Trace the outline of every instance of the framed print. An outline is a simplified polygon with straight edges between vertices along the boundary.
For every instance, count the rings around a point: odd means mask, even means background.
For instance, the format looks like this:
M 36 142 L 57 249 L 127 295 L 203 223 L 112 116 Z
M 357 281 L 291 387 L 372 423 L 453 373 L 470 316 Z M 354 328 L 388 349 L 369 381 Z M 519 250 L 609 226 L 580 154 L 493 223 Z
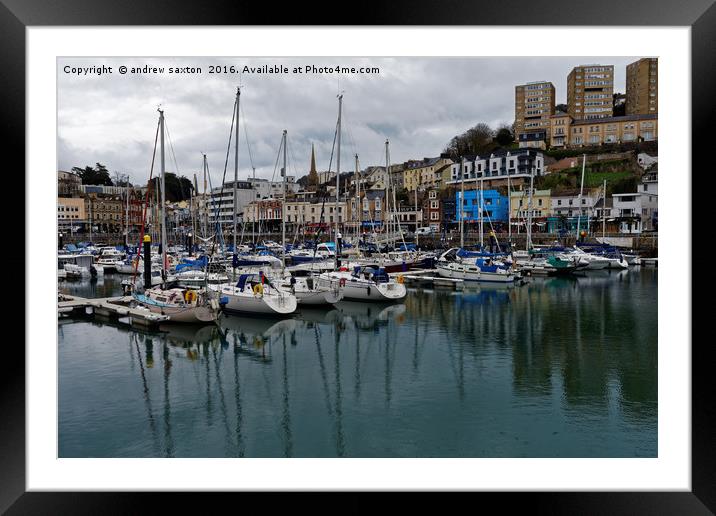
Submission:
M 708 2 L 636 6 L 515 5 L 497 8 L 457 3 L 451 13 L 417 4 L 347 25 L 299 26 L 296 6 L 277 14 L 280 25 L 260 26 L 264 13 L 253 4 L 227 18 L 179 4 L 167 13 L 155 6 L 140 12 L 112 3 L 62 9 L 42 2 L 5 2 L 2 8 L 3 86 L 8 148 L 25 177 L 26 348 L 3 365 L 2 508 L 12 514 L 53 510 L 135 510 L 135 491 L 354 491 L 353 503 L 369 502 L 376 491 L 493 492 L 499 503 L 525 503 L 551 513 L 704 513 L 716 508 L 709 345 L 692 345 L 693 328 L 707 306 L 693 298 L 692 279 L 708 278 L 704 252 L 691 254 L 697 219 L 692 168 L 708 169 L 707 117 L 713 110 L 716 8 Z M 48 265 L 58 259 L 56 278 Z

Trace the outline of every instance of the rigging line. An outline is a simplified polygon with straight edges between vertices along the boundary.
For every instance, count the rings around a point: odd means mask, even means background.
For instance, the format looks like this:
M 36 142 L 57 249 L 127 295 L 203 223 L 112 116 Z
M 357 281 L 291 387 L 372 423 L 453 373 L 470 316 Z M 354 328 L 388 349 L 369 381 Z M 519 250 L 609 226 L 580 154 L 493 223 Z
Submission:
M 334 133 L 334 137 L 332 149 L 329 163 L 328 172 L 330 172 L 332 167 L 332 163 L 336 145 L 336 141 L 338 132 L 338 122 L 336 122 L 336 127 Z
M 282 135 L 281 139 L 277 154 L 276 162 L 274 168 L 272 175 L 271 182 L 273 183 L 275 177 L 275 173 L 278 167 L 278 163 L 280 158 L 281 152 L 283 148 L 283 137 Z
M 244 133 L 251 165 L 253 170 L 254 166 L 250 142 L 249 144 L 248 127 L 246 121 L 246 117 L 244 111 L 243 104 L 240 107 L 240 112 L 243 117 L 244 123 Z
M 219 198 L 219 202 L 215 209 L 215 218 L 217 226 L 220 228 L 220 222 L 219 220 L 220 206 L 223 199 L 223 195 L 225 184 L 226 175 L 231 144 L 234 126 L 234 122 L 236 118 L 236 100 L 235 100 L 232 111 L 232 117 L 228 142 L 227 147 L 224 169 L 222 179 L 222 183 Z M 213 255 L 215 251 L 216 241 L 212 242 L 212 249 L 211 254 Z M 220 229 L 216 233 L 221 233 Z M 238 126 L 238 120 L 236 120 L 237 124 Z
M 290 161 L 291 167 L 294 172 L 294 177 L 298 177 L 298 173 L 296 168 L 296 164 L 297 160 L 296 161 L 295 155 L 293 151 L 293 147 L 288 143 L 288 137 L 287 140 L 287 148 L 291 156 L 291 163 Z
M 165 117 L 165 125 L 167 133 L 167 137 L 171 153 L 174 163 L 176 172 L 175 174 L 178 180 L 181 193 L 182 197 L 186 196 L 185 195 L 183 183 L 180 179 L 180 174 L 178 164 L 177 162 L 172 140 L 167 122 Z
M 220 224 L 217 219 L 216 224 L 218 228 L 216 241 L 218 240 L 223 244 L 224 240 L 223 239 L 223 231 Z M 209 185 L 210 193 L 213 189 L 213 185 L 212 185 L 210 169 L 207 157 L 206 163 L 207 175 Z M 213 247 L 212 249 L 212 257 L 213 255 Z M 220 198 L 218 202 L 221 202 Z M 213 200 L 213 194 L 212 197 Z
M 346 116 L 347 111 L 344 106 L 343 111 L 343 121 L 346 128 L 347 133 L 350 145 L 351 145 L 353 155 L 357 154 L 357 147 L 354 140 L 351 127 L 351 123 L 352 119 Z

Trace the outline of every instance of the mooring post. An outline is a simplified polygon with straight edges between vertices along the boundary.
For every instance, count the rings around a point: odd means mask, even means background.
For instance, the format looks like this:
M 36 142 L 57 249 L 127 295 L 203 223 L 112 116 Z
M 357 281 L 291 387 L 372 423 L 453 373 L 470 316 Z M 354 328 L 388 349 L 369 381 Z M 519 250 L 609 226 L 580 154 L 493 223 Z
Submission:
M 151 288 L 151 239 L 150 235 L 145 235 L 143 239 L 143 244 L 144 248 L 143 252 L 144 260 L 144 288 L 147 289 Z

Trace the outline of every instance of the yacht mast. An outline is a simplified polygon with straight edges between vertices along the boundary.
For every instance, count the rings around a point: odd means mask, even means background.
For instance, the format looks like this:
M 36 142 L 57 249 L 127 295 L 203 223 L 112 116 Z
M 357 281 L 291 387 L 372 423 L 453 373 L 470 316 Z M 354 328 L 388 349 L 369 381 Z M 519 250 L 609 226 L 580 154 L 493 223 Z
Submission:
M 335 243 L 334 241 L 335 249 L 335 267 L 336 269 L 340 266 L 339 253 L 338 230 L 339 227 L 338 222 L 338 211 L 340 188 L 340 157 L 341 135 L 341 125 L 342 103 L 343 94 L 338 94 L 339 103 L 339 107 L 337 129 L 337 144 L 336 193 L 334 215 L 334 233 Z
M 208 204 L 208 200 L 206 196 L 207 180 L 207 165 L 206 154 L 203 154 L 203 171 L 204 175 L 203 190 L 203 202 L 204 206 L 201 214 L 201 218 L 203 227 L 203 235 L 206 239 L 208 232 L 208 209 L 207 211 Z
M 460 238 L 460 248 L 462 249 L 464 246 L 463 218 L 464 188 L 464 174 L 465 160 L 464 155 L 461 159 L 460 171 L 461 183 L 461 189 L 459 205 L 459 212 L 460 216 L 459 220 Z
M 237 220 L 238 204 L 237 193 L 238 171 L 239 143 L 239 120 L 240 98 L 240 87 L 237 87 L 236 100 L 236 112 L 235 116 L 236 120 L 235 145 L 234 173 L 233 196 L 233 254 L 237 255 Z
M 362 217 L 361 215 L 360 196 L 360 175 L 358 158 L 358 154 L 356 152 L 355 157 L 355 167 L 356 189 L 355 211 L 356 225 L 356 234 L 355 245 L 357 249 L 358 243 L 360 239 L 360 233 Z
M 282 270 L 285 270 L 286 264 L 285 234 L 286 232 L 286 187 L 287 153 L 287 130 L 283 130 L 283 167 L 282 171 L 283 183 L 283 188 L 281 209 L 282 219 Z
M 125 221 L 125 247 L 128 248 L 129 240 L 129 174 L 126 177 L 126 198 Z
M 484 202 L 483 191 L 483 177 L 480 178 L 479 207 L 479 223 L 480 245 L 480 250 L 482 251 L 484 243 L 483 240 L 484 231 L 483 230 Z
M 530 176 L 530 187 L 528 200 L 527 221 L 527 231 L 526 250 L 529 251 L 532 247 L 531 235 L 532 231 L 532 199 L 533 195 L 534 173 L 534 168 L 532 166 Z
M 159 108 L 160 118 L 160 147 L 161 183 L 161 238 L 160 242 L 162 253 L 162 276 L 163 286 L 166 287 L 167 267 L 166 240 L 167 241 L 165 217 L 165 204 L 166 200 L 165 193 L 165 164 L 164 129 L 164 112 Z
M 602 220 L 602 226 L 603 240 L 604 242 L 605 234 L 605 225 L 606 203 L 606 178 L 603 182 L 603 199 Z
M 508 218 L 508 238 L 510 249 L 512 244 L 511 239 L 511 233 L 512 235 L 511 226 L 511 196 L 510 173 L 508 167 L 507 176 L 507 182 Z
M 581 178 L 580 193 L 578 198 L 579 214 L 578 218 L 576 234 L 577 240 L 579 240 L 580 232 L 580 226 L 582 214 L 582 197 L 584 181 L 585 170 L 586 160 L 586 153 L 583 156 L 583 164 Z
M 92 198 L 89 194 L 88 196 L 89 206 L 89 240 L 91 245 L 93 245 L 92 236 L 93 217 L 92 216 Z
M 387 138 L 385 144 L 386 165 L 385 192 L 384 207 L 386 215 L 384 222 L 385 226 L 385 237 L 386 245 L 389 246 L 390 234 L 390 223 L 392 220 L 390 213 L 389 202 L 389 198 L 390 194 L 388 176 L 387 172 L 388 168 L 388 149 L 389 141 Z

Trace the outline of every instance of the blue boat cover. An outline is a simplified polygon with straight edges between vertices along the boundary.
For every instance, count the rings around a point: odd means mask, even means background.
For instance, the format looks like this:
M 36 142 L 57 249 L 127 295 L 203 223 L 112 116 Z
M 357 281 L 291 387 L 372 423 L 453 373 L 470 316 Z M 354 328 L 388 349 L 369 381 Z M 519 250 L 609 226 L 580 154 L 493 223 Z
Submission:
M 245 286 L 248 279 L 251 275 L 249 274 L 241 274 L 238 281 L 236 286 L 242 291 L 243 291 Z

